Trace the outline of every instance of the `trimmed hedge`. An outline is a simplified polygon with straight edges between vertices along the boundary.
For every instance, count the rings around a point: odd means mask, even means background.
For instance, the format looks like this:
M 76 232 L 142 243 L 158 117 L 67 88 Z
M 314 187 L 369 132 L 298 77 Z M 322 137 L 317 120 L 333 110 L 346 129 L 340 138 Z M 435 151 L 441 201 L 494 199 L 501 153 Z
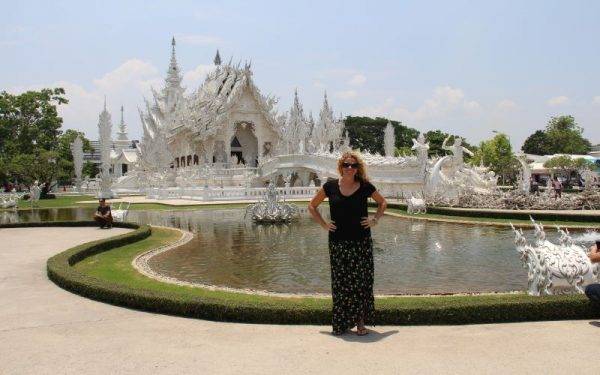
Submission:
M 26 222 L 12 223 L 0 224 L 0 228 L 12 228 L 35 227 L 93 227 L 99 225 L 94 221 L 48 221 L 44 222 Z M 113 227 L 127 228 L 132 229 L 138 229 L 140 226 L 134 223 L 124 222 L 125 223 L 114 222 Z
M 237 293 L 206 291 L 206 297 L 183 293 L 191 288 L 180 286 L 182 293 L 136 288 L 92 277 L 76 270 L 73 265 L 87 257 L 144 239 L 151 234 L 151 227 L 141 226 L 133 232 L 107 239 L 81 245 L 54 256 L 48 260 L 47 269 L 49 278 L 61 287 L 86 297 L 116 305 L 152 312 L 219 321 L 279 324 L 313 324 L 326 325 L 331 323 L 331 300 L 310 298 L 304 299 L 244 295 L 244 300 L 240 300 Z M 573 295 L 534 297 L 523 294 L 496 294 L 498 295 L 411 297 L 388 297 L 376 299 L 376 325 L 424 324 L 466 324 L 571 319 L 592 319 L 600 317 L 600 306 L 591 305 L 583 295 Z
M 534 213 L 524 212 L 516 210 L 508 212 L 506 211 L 485 211 L 474 209 L 454 209 L 447 207 L 435 207 L 427 206 L 427 214 L 435 214 L 451 216 L 479 218 L 508 219 L 506 220 L 529 220 L 530 216 L 539 221 L 562 221 L 573 222 L 596 223 L 600 223 L 600 215 L 590 215 L 570 214 L 564 213 L 562 214 L 546 212 Z M 394 208 L 406 211 L 408 207 L 404 204 L 394 203 L 388 203 L 388 208 Z M 369 206 L 376 207 L 376 203 L 369 201 Z

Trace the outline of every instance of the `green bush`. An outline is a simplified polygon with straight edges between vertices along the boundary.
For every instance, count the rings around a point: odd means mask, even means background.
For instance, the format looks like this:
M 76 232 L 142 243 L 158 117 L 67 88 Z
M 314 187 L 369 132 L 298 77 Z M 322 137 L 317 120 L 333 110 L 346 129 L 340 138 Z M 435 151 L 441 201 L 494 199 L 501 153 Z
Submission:
M 219 321 L 279 324 L 331 324 L 331 300 L 313 303 L 315 299 L 302 299 L 256 296 L 247 296 L 243 299 L 237 298 L 238 294 L 222 292 L 206 293 L 213 297 L 200 297 L 195 295 L 137 288 L 92 277 L 76 270 L 73 265 L 87 257 L 144 239 L 151 234 L 151 227 L 142 226 L 132 232 L 108 239 L 81 245 L 56 255 L 47 261 L 48 277 L 61 287 L 89 298 L 121 306 L 152 312 Z M 418 324 L 466 324 L 568 319 L 590 319 L 600 317 L 600 308 L 591 305 L 583 295 L 534 297 L 523 294 L 491 294 L 493 295 L 412 297 L 388 297 L 376 299 L 376 325 Z

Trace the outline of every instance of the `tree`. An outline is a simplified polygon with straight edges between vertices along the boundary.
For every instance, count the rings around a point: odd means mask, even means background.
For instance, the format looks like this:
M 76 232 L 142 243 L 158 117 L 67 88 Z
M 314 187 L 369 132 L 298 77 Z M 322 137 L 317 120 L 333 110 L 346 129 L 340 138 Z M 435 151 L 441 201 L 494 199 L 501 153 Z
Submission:
M 390 121 L 394 127 L 395 139 L 395 147 L 399 148 L 412 146 L 411 138 L 416 138 L 419 132 L 415 129 L 404 126 L 401 122 L 389 120 L 385 118 L 378 117 L 376 118 L 348 116 L 344 122 L 349 135 L 351 144 L 353 148 L 359 148 L 362 150 L 367 150 L 374 153 L 384 154 L 384 130 L 388 122 Z
M 562 155 L 551 158 L 544 163 L 544 167 L 555 171 L 566 178 L 565 185 L 570 186 L 571 179 L 574 172 L 580 172 L 586 169 L 590 169 L 590 170 L 595 168 L 595 164 L 592 162 L 583 158 L 578 158 L 574 159 L 569 156 L 565 155 Z
M 11 181 L 23 182 L 29 185 L 36 179 L 45 184 L 42 190 L 42 198 L 46 195 L 51 183 L 55 178 L 59 168 L 63 168 L 64 164 L 58 154 L 58 139 L 61 133 L 62 118 L 58 116 L 57 106 L 68 103 L 64 97 L 65 91 L 61 88 L 43 89 L 39 91 L 30 91 L 17 95 L 13 95 L 4 91 L 0 93 L 0 163 L 3 167 L 4 172 L 0 175 L 4 182 Z
M 527 138 L 521 149 L 526 153 L 540 155 L 561 154 L 585 154 L 589 152 L 591 148 L 591 142 L 582 136 L 583 128 L 577 125 L 573 116 L 568 115 L 553 117 L 549 120 L 545 130 L 538 130 Z
M 538 130 L 535 132 L 526 139 L 522 147 L 522 151 L 528 154 L 541 155 L 546 155 L 551 154 L 552 149 L 545 131 L 541 130 Z
M 498 175 L 504 183 L 508 180 L 513 180 L 519 168 L 519 164 L 514 155 L 510 141 L 507 135 L 500 133 L 489 140 L 481 142 L 473 157 L 470 162 L 474 165 L 482 164 L 488 167 Z
M 559 116 L 557 117 L 552 117 L 548 123 L 546 130 L 546 134 L 548 138 L 549 143 L 552 147 L 552 153 L 579 154 L 587 154 L 591 148 L 591 142 L 582 136 L 583 128 L 577 125 L 573 116 Z

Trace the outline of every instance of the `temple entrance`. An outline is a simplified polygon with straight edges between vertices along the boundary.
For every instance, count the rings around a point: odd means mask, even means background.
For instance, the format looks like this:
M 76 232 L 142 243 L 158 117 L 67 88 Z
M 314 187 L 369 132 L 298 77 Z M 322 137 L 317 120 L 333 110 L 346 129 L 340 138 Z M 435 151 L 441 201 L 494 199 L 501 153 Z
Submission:
M 258 163 L 258 141 L 254 133 L 254 125 L 246 122 L 241 122 L 236 125 L 236 130 L 231 140 L 231 155 L 233 160 L 236 159 L 232 157 L 235 155 L 239 161 L 247 166 L 256 167 Z

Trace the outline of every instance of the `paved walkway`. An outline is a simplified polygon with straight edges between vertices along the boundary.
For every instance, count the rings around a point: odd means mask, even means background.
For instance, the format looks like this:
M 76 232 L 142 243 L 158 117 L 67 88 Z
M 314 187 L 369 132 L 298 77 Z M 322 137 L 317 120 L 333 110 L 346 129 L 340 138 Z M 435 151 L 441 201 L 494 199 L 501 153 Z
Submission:
M 45 274 L 45 260 L 57 252 L 86 241 L 123 233 L 124 229 L 101 230 L 93 228 L 19 228 L 0 230 L 0 374 L 287 374 L 310 374 L 471 373 L 475 374 L 510 373 L 594 373 L 597 366 L 593 360 L 600 346 L 600 323 L 593 321 L 572 321 L 460 326 L 410 326 L 378 327 L 366 337 L 351 336 L 339 338 L 330 335 L 329 326 L 288 326 L 223 323 L 174 317 L 134 311 L 89 300 L 60 289 L 49 281 Z

